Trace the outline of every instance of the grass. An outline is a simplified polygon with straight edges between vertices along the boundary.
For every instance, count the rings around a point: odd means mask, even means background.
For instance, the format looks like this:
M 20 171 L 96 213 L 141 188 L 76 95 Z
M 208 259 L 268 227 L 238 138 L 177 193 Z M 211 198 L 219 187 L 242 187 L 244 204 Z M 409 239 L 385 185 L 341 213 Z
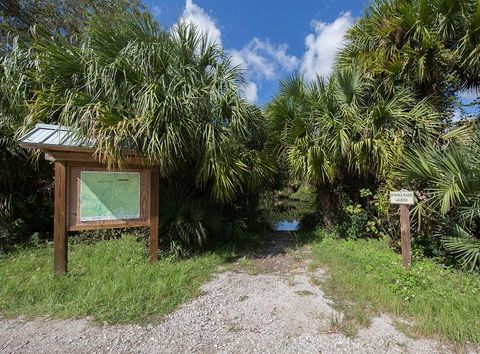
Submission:
M 0 313 L 4 316 L 45 316 L 57 318 L 82 317 L 87 316 L 98 322 L 106 321 L 110 323 L 135 322 L 140 323 L 153 320 L 172 311 L 181 304 L 199 294 L 200 286 L 222 265 L 227 261 L 226 253 L 208 253 L 184 260 L 165 258 L 152 265 L 147 263 L 144 245 L 133 237 L 126 235 L 120 239 L 89 244 L 69 244 L 69 274 L 64 277 L 53 277 L 52 272 L 52 245 L 45 245 L 33 248 L 26 248 L 0 258 Z M 313 262 L 309 266 L 310 271 L 320 265 L 328 267 L 329 275 L 321 286 L 344 314 L 342 323 L 335 322 L 335 326 L 352 336 L 359 325 L 368 326 L 372 316 L 381 312 L 387 312 L 402 318 L 413 319 L 413 326 L 408 326 L 401 322 L 403 329 L 414 335 L 440 335 L 459 344 L 480 343 L 480 275 L 443 268 L 428 260 L 414 260 L 412 267 L 408 272 L 402 268 L 400 256 L 391 251 L 385 240 L 340 240 L 332 238 L 326 238 L 312 245 Z
M 46 316 L 60 318 L 89 316 L 96 321 L 106 321 L 112 323 L 149 321 L 172 311 L 180 304 L 190 299 L 199 293 L 199 288 L 225 259 L 220 255 L 211 253 L 184 260 L 162 259 L 156 264 L 148 264 L 143 243 L 128 235 L 116 240 L 99 242 L 95 244 L 69 244 L 69 273 L 64 277 L 56 277 L 52 276 L 53 250 L 51 245 L 21 250 L 0 258 L 0 313 L 5 316 L 25 315 L 30 316 Z
M 408 331 L 410 335 L 429 336 L 434 335 L 444 337 L 458 344 L 480 343 L 480 275 L 443 268 L 429 260 L 414 260 L 411 270 L 405 271 L 401 265 L 401 257 L 390 250 L 385 240 L 340 240 L 332 238 L 326 238 L 313 246 L 313 255 L 315 264 L 326 266 L 329 270 L 330 275 L 322 286 L 329 296 L 336 301 L 337 305 L 345 314 L 346 323 L 343 325 L 351 331 L 351 324 L 368 326 L 371 316 L 380 312 L 387 312 L 405 318 L 414 320 Z

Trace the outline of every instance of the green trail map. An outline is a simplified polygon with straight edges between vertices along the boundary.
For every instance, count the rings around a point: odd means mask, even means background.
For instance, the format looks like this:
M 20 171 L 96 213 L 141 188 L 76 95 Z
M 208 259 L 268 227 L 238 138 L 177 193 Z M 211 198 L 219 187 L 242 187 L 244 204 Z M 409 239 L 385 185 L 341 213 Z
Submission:
M 80 221 L 114 220 L 129 219 L 138 219 L 140 216 L 140 173 L 136 172 L 115 172 L 93 171 L 82 171 L 80 178 Z

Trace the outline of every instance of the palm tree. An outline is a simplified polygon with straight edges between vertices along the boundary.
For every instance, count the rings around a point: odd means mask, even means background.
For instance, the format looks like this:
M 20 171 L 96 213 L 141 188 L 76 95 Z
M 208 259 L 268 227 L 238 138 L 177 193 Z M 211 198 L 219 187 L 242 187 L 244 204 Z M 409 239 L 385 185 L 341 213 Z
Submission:
M 385 179 L 388 174 L 392 172 L 406 147 L 427 142 L 434 137 L 439 128 L 439 116 L 428 100 L 417 101 L 411 92 L 399 87 L 393 94 L 380 82 L 363 73 L 358 68 L 346 68 L 337 71 L 327 80 L 319 78 L 315 83 L 305 83 L 300 77 L 294 77 L 282 83 L 279 93 L 267 108 L 267 113 L 275 140 L 270 141 L 278 156 L 280 164 L 292 172 L 292 176 L 308 182 L 317 188 L 322 203 L 327 209 L 337 207 L 333 191 L 340 185 L 347 186 L 352 192 L 360 190 L 361 185 L 375 186 Z
M 430 140 L 436 133 L 440 126 L 438 114 L 427 99 L 418 102 L 412 93 L 405 89 L 399 87 L 393 95 L 381 84 L 353 67 L 335 72 L 329 80 L 319 79 L 313 83 L 305 83 L 302 78 L 295 77 L 283 82 L 278 93 L 267 109 L 270 125 L 274 132 L 273 136 L 278 138 L 272 141 L 283 163 L 289 165 L 293 173 L 312 183 L 326 184 L 333 181 L 339 173 L 351 173 L 355 175 L 372 175 L 381 176 L 384 172 L 392 169 L 407 144 L 420 144 Z
M 72 44 L 62 38 L 37 33 L 35 40 L 35 69 L 32 75 L 36 78 L 37 91 L 30 104 L 26 127 L 38 121 L 56 122 L 73 127 L 81 137 L 88 136 L 96 140 L 96 155 L 111 166 L 123 164 L 125 147 L 136 150 L 147 161 L 158 164 L 161 176 L 166 186 L 175 184 L 187 188 L 185 202 L 201 205 L 200 201 L 210 200 L 211 207 L 223 211 L 244 206 L 249 194 L 265 187 L 273 168 L 265 157 L 263 146 L 266 139 L 266 125 L 261 110 L 241 97 L 241 91 L 245 82 L 242 72 L 231 64 L 230 60 L 217 45 L 211 43 L 189 23 L 178 23 L 172 31 L 162 30 L 149 14 L 133 11 L 114 23 L 99 15 L 93 18 L 78 44 Z M 193 239 L 204 240 L 204 231 L 189 232 Z M 183 231 L 178 230 L 177 234 L 185 236 Z
M 346 45 L 338 57 L 337 67 L 347 67 L 353 64 L 361 65 L 364 70 L 389 82 L 391 86 L 408 82 L 414 85 L 420 98 L 434 94 L 449 95 L 456 90 L 478 84 L 478 53 L 480 42 L 478 31 L 479 25 L 478 0 L 377 0 L 370 6 L 365 14 L 352 28 L 347 35 Z

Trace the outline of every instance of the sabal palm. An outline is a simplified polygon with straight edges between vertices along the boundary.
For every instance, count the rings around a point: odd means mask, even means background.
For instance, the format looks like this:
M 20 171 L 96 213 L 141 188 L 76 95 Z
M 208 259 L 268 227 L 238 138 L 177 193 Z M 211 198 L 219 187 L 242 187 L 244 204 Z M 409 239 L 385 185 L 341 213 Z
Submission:
M 58 122 L 78 128 L 81 135 L 94 138 L 97 143 L 97 154 L 111 164 L 122 163 L 125 146 L 137 150 L 146 159 L 158 164 L 163 177 L 190 180 L 198 189 L 209 189 L 215 201 L 226 202 L 252 187 L 261 186 L 267 179 L 270 169 L 262 154 L 262 146 L 266 136 L 265 124 L 260 110 L 242 99 L 239 93 L 244 82 L 242 73 L 234 67 L 218 46 L 209 42 L 190 24 L 179 24 L 171 31 L 162 30 L 148 14 L 132 13 L 113 23 L 102 17 L 93 18 L 78 45 L 71 45 L 61 38 L 52 38 L 39 34 L 36 39 L 36 76 L 39 88 L 34 101 L 30 105 L 29 123 L 40 120 Z
M 403 167 L 397 174 L 409 183 L 416 183 L 425 195 L 414 208 L 420 222 L 421 231 L 426 223 L 433 223 L 437 231 L 434 233 L 440 236 L 444 246 L 449 251 L 457 258 L 463 266 L 473 268 L 480 268 L 480 240 L 478 236 L 480 231 L 480 132 L 478 127 L 470 127 L 462 126 L 450 132 L 444 137 L 445 141 L 441 148 L 431 146 L 423 147 L 407 155 Z
M 392 85 L 408 81 L 416 86 L 423 97 L 435 93 L 442 93 L 446 90 L 455 89 L 478 84 L 479 57 L 480 39 L 478 32 L 480 24 L 478 0 L 377 0 L 347 34 L 346 45 L 338 57 L 337 63 L 339 67 L 349 66 L 353 63 L 360 64 L 367 71 L 386 80 Z
M 7 54 L 3 56 L 1 61 L 2 69 L 0 72 L 0 161 L 1 165 L 0 172 L 0 218 L 5 221 L 9 213 L 16 208 L 12 204 L 21 204 L 23 201 L 18 198 L 22 184 L 28 177 L 29 173 L 34 173 L 30 165 L 24 166 L 27 156 L 25 152 L 18 146 L 15 136 L 15 132 L 22 123 L 23 118 L 27 113 L 25 101 L 28 96 L 26 83 L 28 79 L 25 74 L 27 70 L 30 57 L 30 52 L 19 47 L 17 41 L 14 41 L 11 46 L 11 51 Z
M 392 95 L 380 84 L 356 69 L 349 68 L 336 71 L 328 81 L 320 79 L 313 83 L 306 83 L 300 78 L 293 78 L 282 83 L 279 93 L 267 109 L 274 135 L 282 137 L 276 142 L 281 161 L 292 170 L 296 176 L 316 185 L 331 184 L 337 177 L 372 176 L 378 179 L 394 167 L 407 144 L 418 144 L 432 138 L 439 127 L 439 116 L 427 100 L 417 102 L 412 93 L 405 89 L 399 89 Z

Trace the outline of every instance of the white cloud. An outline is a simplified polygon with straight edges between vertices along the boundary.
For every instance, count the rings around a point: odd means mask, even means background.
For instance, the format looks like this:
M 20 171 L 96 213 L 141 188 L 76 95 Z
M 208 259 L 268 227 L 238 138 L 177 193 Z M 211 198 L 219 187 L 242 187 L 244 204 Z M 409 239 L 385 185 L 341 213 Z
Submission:
M 153 6 L 152 11 L 152 12 L 155 17 L 161 15 L 162 13 L 162 8 L 160 6 L 157 5 Z
M 226 53 L 231 56 L 232 64 L 236 66 L 240 66 L 245 72 L 246 80 L 246 84 L 242 91 L 242 95 L 250 102 L 255 102 L 258 98 L 258 88 L 263 80 L 277 80 L 282 74 L 290 72 L 299 68 L 300 62 L 299 58 L 292 55 L 287 54 L 288 46 L 285 44 L 273 44 L 266 40 L 262 40 L 254 38 L 241 49 L 225 49 Z M 222 45 L 222 35 L 216 20 L 209 15 L 206 11 L 194 3 L 193 0 L 186 0 L 184 10 L 179 20 L 189 23 L 193 23 L 199 28 L 201 32 L 207 34 L 212 42 Z
M 222 44 L 221 37 L 221 32 L 217 25 L 215 20 L 198 5 L 194 4 L 192 0 L 186 0 L 185 7 L 181 16 L 180 21 L 184 21 L 188 23 L 192 23 L 196 25 L 202 33 L 207 34 L 211 41 L 220 45 Z
M 463 102 L 468 104 L 469 103 L 475 100 L 480 96 L 480 92 L 478 90 L 474 89 L 468 89 L 459 92 L 459 96 L 462 100 Z
M 306 51 L 302 59 L 301 70 L 307 80 L 311 80 L 315 79 L 316 75 L 326 76 L 330 74 L 336 53 L 343 46 L 343 39 L 346 32 L 354 22 L 354 20 L 350 12 L 345 12 L 338 17 L 333 23 L 327 23 L 316 20 L 312 20 L 312 28 L 314 32 L 309 34 L 305 39 Z
M 245 71 L 248 81 L 244 94 L 246 99 L 254 103 L 257 99 L 258 85 L 255 83 L 265 80 L 277 80 L 282 74 L 295 70 L 299 65 L 299 58 L 287 54 L 288 46 L 285 44 L 276 45 L 271 43 L 267 40 L 264 41 L 257 38 L 254 38 L 249 42 L 240 50 L 234 49 L 227 50 L 227 53 L 231 56 L 232 64 L 239 67 Z
M 326 76 L 330 74 L 336 54 L 343 44 L 343 39 L 346 32 L 354 22 L 351 12 L 346 12 L 330 23 L 314 20 L 311 24 L 313 32 L 305 38 L 305 52 L 301 59 L 287 53 L 289 47 L 285 44 L 273 44 L 268 41 L 254 38 L 241 49 L 225 49 L 226 53 L 231 56 L 232 64 L 240 66 L 245 71 L 247 82 L 241 94 L 252 103 L 258 99 L 258 88 L 264 80 L 277 80 L 285 74 L 299 69 L 300 73 L 308 80 L 313 80 L 317 75 Z M 207 34 L 211 41 L 222 46 L 222 34 L 216 20 L 209 15 L 206 11 L 191 0 L 186 0 L 180 21 L 195 24 L 201 32 Z M 162 9 L 156 6 L 153 12 L 160 13 Z
M 264 52 L 267 56 L 271 56 L 283 70 L 290 71 L 296 68 L 299 64 L 299 60 L 297 57 L 287 54 L 288 46 L 287 44 L 282 44 L 276 45 L 272 44 L 268 41 L 262 41 L 256 38 L 255 38 L 250 42 L 249 46 L 254 48 L 253 49 L 258 52 Z
M 250 77 L 259 80 L 265 79 L 270 80 L 277 79 L 280 74 L 284 72 L 289 72 L 297 68 L 299 64 L 299 58 L 287 54 L 288 45 L 284 44 L 277 45 L 271 44 L 268 40 L 263 41 L 255 37 L 240 50 L 233 49 L 227 51 L 232 59 L 232 63 L 239 66 L 246 71 Z
M 250 82 L 247 82 L 245 88 L 242 93 L 242 94 L 245 98 L 247 100 L 252 103 L 257 101 L 258 97 L 257 90 L 258 92 L 258 89 L 256 83 L 252 82 L 248 81 Z

